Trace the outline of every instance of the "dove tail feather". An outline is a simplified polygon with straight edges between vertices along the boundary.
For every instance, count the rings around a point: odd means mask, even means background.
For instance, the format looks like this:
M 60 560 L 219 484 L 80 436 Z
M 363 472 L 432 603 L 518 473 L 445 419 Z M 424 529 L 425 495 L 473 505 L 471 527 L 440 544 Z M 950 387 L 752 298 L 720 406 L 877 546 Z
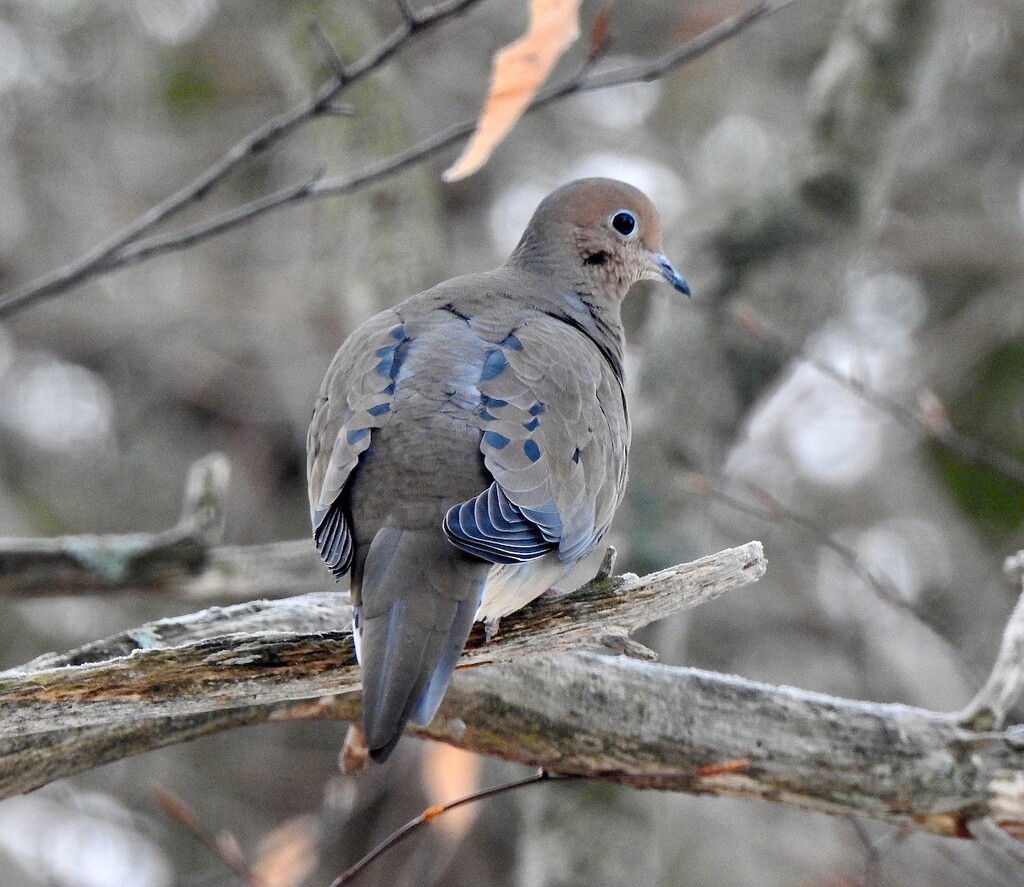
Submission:
M 375 761 L 382 762 L 390 755 L 411 717 L 419 724 L 428 723 L 437 709 L 470 631 L 490 564 L 466 557 L 436 533 L 384 528 L 377 533 L 369 547 L 362 577 L 361 661 L 363 680 L 363 719 L 368 749 Z
M 428 685 L 411 712 L 410 719 L 416 726 L 425 726 L 432 721 L 449 685 L 451 678 L 471 630 L 474 619 L 482 597 L 483 585 L 481 584 L 477 593 L 470 598 L 459 602 L 457 606 L 455 617 L 440 659 L 434 669 Z

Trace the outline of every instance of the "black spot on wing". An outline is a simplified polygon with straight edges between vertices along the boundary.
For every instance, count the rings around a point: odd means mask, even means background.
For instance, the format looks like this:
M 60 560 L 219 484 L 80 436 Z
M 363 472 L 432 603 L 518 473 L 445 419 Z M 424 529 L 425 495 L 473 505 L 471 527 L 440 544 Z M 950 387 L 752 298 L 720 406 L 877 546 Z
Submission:
M 440 306 L 440 310 L 445 311 L 464 321 L 468 326 L 471 322 L 471 316 L 456 308 L 453 303 L 449 302 Z

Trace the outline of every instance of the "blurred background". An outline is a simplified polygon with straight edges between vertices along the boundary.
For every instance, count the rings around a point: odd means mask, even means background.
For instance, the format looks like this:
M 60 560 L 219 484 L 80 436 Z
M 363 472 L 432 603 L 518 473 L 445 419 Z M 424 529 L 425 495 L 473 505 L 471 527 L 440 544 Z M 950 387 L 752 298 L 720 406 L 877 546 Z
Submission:
M 1024 8 L 1016 0 L 803 0 L 662 80 L 569 99 L 523 120 L 481 173 L 450 187 L 439 180 L 455 150 L 350 197 L 292 206 L 204 244 L 102 277 L 0 324 L 0 534 L 18 536 L 164 529 L 176 520 L 187 465 L 216 448 L 232 463 L 227 542 L 255 543 L 307 536 L 303 442 L 315 392 L 337 344 L 368 315 L 446 277 L 499 264 L 542 195 L 569 178 L 596 174 L 627 179 L 650 194 L 664 215 L 667 253 L 691 282 L 695 298 L 685 303 L 664 287 L 637 288 L 626 307 L 634 439 L 629 494 L 613 528 L 620 569 L 641 573 L 759 538 L 771 564 L 760 584 L 650 628 L 642 638 L 668 663 L 700 666 L 839 695 L 956 711 L 987 674 L 1016 593 L 999 567 L 1024 541 L 1024 488 L 1007 476 L 940 446 L 911 419 L 897 417 L 819 370 L 821 361 L 913 412 L 918 408 L 1017 459 L 1024 456 Z M 373 48 L 401 20 L 393 2 L 256 2 L 241 0 L 3 0 L 0 4 L 0 287 L 8 289 L 73 259 L 205 169 L 242 135 L 307 97 L 326 74 L 308 25 L 318 21 L 347 61 Z M 427 803 L 523 774 L 524 769 L 407 739 L 386 766 L 349 778 L 336 765 L 344 724 L 277 724 L 248 728 L 124 761 L 0 804 L 0 883 L 5 887 L 158 887 L 239 883 L 232 871 L 154 803 L 154 781 L 183 797 L 212 831 L 229 830 L 271 885 L 323 884 Z M 797 885 L 801 886 L 1019 884 L 1022 876 L 984 847 L 758 803 L 642 792 L 595 783 L 535 787 L 459 811 L 380 860 L 360 880 L 367 885 Z M 490 1 L 428 35 L 347 95 L 358 116 L 317 121 L 250 164 L 187 215 L 192 221 L 314 174 L 353 171 L 480 110 L 493 52 L 524 31 L 527 3 Z M 193 606 L 183 601 L 117 597 L 0 602 L 0 669 Z M 740 2 L 637 0 L 612 5 L 606 65 L 652 56 L 743 8 Z M 770 325 L 772 336 L 735 321 L 738 309 Z M 586 39 L 559 68 L 570 73 L 582 61 Z M 601 6 L 585 0 L 584 33 Z

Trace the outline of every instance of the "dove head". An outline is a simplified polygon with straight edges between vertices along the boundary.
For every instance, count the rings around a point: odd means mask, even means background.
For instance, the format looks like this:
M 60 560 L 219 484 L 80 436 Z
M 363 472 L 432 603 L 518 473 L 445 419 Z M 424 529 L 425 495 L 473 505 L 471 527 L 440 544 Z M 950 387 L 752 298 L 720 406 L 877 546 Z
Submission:
M 554 191 L 539 204 L 509 262 L 549 275 L 555 275 L 594 298 L 620 302 L 632 285 L 644 279 L 664 279 L 679 291 L 690 295 L 689 285 L 663 254 L 661 222 L 655 208 L 641 191 L 624 183 L 604 178 L 588 178 L 572 182 Z

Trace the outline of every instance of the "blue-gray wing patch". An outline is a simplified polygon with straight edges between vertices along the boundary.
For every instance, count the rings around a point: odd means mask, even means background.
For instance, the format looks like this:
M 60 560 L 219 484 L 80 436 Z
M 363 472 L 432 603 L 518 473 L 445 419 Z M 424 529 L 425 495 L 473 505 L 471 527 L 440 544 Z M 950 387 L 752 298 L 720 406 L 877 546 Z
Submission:
M 624 490 L 629 428 L 619 382 L 597 347 L 581 339 L 580 333 L 554 318 L 533 318 L 512 331 L 489 330 L 481 337 L 490 342 L 479 376 L 481 451 L 494 482 L 486 492 L 449 510 L 443 526 L 450 541 L 462 549 L 498 564 L 521 563 L 555 551 L 559 560 L 569 566 L 592 550 L 606 531 Z M 485 321 L 474 318 L 472 326 L 479 334 Z
M 336 576 L 343 575 L 351 566 L 353 551 L 351 532 L 342 502 L 345 486 L 362 453 L 369 448 L 373 430 L 383 427 L 390 418 L 397 378 L 409 346 L 410 337 L 398 313 L 392 310 L 373 317 L 354 332 L 345 342 L 329 368 L 315 406 L 307 443 L 308 459 L 307 468 L 311 517 L 315 543 L 326 564 Z

